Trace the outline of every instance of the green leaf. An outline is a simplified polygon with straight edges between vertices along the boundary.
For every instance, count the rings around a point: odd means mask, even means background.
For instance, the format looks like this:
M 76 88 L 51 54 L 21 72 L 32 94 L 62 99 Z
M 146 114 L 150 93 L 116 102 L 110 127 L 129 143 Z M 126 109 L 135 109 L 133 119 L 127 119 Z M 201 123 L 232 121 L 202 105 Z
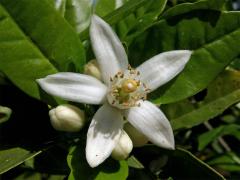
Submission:
M 136 157 L 132 156 L 130 156 L 127 160 L 128 166 L 131 167 L 138 169 L 143 169 L 144 167 L 142 163 L 140 162 L 139 161 Z
M 192 3 L 184 3 L 180 4 L 168 9 L 167 11 L 163 13 L 161 17 L 162 19 L 169 18 L 174 16 L 179 15 L 190 12 L 190 11 L 197 10 L 206 9 L 219 10 L 223 7 L 226 2 L 226 0 L 202 0 Z
M 183 173 L 185 170 L 185 177 L 187 173 L 188 179 L 192 179 L 190 177 L 194 178 L 198 177 L 200 179 L 225 179 L 224 177 L 215 170 L 205 163 L 199 159 L 190 152 L 186 150 L 181 148 L 177 148 L 177 149 L 173 154 L 174 162 L 177 173 Z M 179 164 L 178 168 L 176 168 L 176 164 Z M 172 175 L 173 179 L 175 179 L 174 176 L 176 175 Z
M 13 179 L 16 180 L 24 180 L 22 179 L 27 180 L 40 180 L 44 179 L 41 177 L 44 176 L 40 173 L 29 171 L 30 172 L 25 172 L 17 177 Z M 48 175 L 47 178 L 47 180 L 63 180 L 67 177 L 64 175 Z
M 233 152 L 229 152 L 225 154 L 223 154 L 208 161 L 206 162 L 209 164 L 213 166 L 218 168 L 219 169 L 232 172 L 239 172 L 240 170 L 240 157 L 236 154 Z
M 207 87 L 208 84 L 215 79 L 220 72 L 235 58 L 240 55 L 240 48 L 238 48 L 240 41 L 240 12 L 225 12 L 221 13 L 216 11 L 196 11 L 166 20 L 161 20 L 158 24 L 148 31 L 148 34 L 141 35 L 138 40 L 129 47 L 130 58 L 131 64 L 136 66 L 145 60 L 161 52 L 180 49 L 187 49 L 194 50 L 190 60 L 181 74 L 171 81 L 154 92 L 151 98 L 156 104 L 165 104 L 175 102 L 184 99 L 193 95 Z M 145 42 L 140 38 L 145 38 Z
M 190 152 L 184 149 L 180 148 L 179 148 L 175 151 L 174 151 L 173 155 L 175 158 L 176 163 L 182 163 L 179 167 L 178 165 L 179 169 L 177 171 L 187 171 L 188 176 L 193 177 L 191 178 L 197 177 L 200 179 L 206 179 L 210 178 L 219 179 L 225 179 L 225 178 L 212 168 L 208 165 L 199 159 Z M 172 177 L 174 177 L 173 175 Z
M 0 150 L 0 174 L 2 174 L 7 171 L 17 166 L 27 160 L 32 158 L 41 153 L 41 151 L 31 152 L 26 150 L 22 148 L 16 147 L 17 148 L 13 148 Z
M 166 6 L 167 2 L 167 0 L 153 0 L 155 1 L 150 1 L 145 5 L 137 10 L 135 14 L 132 14 L 123 21 L 121 21 L 121 24 L 124 23 L 124 28 L 127 29 L 122 38 L 123 38 L 123 41 L 128 43 L 128 44 L 137 36 L 153 25 L 156 21 L 157 22 L 159 16 L 164 10 Z
M 125 17 L 126 17 L 137 9 L 143 6 L 150 1 L 148 0 L 131 0 L 127 2 L 124 5 L 112 12 L 105 16 L 104 17 L 103 19 L 108 23 L 111 25 L 113 25 L 120 21 Z M 89 35 L 88 30 L 85 30 L 87 31 L 83 31 L 80 35 L 80 37 L 82 40 L 86 40 L 87 39 Z
M 179 112 L 176 117 L 175 115 L 171 121 L 172 126 L 175 130 L 183 128 L 190 128 L 210 119 L 220 114 L 226 109 L 230 106 L 239 101 L 240 101 L 240 72 L 234 71 L 225 71 L 213 82 L 211 83 L 207 89 L 207 95 L 204 100 L 200 103 L 198 107 L 193 109 L 193 108 L 189 109 L 187 107 L 184 113 Z M 171 105 L 165 105 L 170 107 L 167 108 L 171 108 Z
M 110 159 L 106 160 L 106 162 L 102 164 L 95 168 L 91 168 L 87 163 L 86 159 L 85 158 L 85 148 L 78 146 L 73 148 L 72 148 L 67 158 L 69 166 L 71 170 L 71 174 L 70 174 L 68 179 L 70 180 L 85 179 L 106 180 L 113 180 L 111 179 L 118 180 L 122 180 L 127 178 L 128 174 L 128 166 L 126 161 L 117 161 Z
M 0 70 L 17 86 L 26 93 L 36 98 L 40 98 L 39 89 L 36 82 L 36 79 L 47 76 L 48 74 L 52 74 L 58 72 L 49 62 L 39 50 L 23 33 L 14 22 L 9 15 L 3 8 L 0 4 L 0 55 L 1 53 L 0 62 Z
M 232 62 L 230 66 L 231 67 L 237 70 L 240 70 L 240 57 L 238 57 L 233 61 Z
M 218 127 L 200 135 L 198 138 L 198 150 L 201 151 L 209 144 L 218 138 L 218 137 L 226 135 L 230 135 L 234 136 L 240 140 L 240 136 L 239 129 L 240 131 L 240 126 L 235 124 L 232 124 L 228 125 L 223 125 L 219 127 Z
M 167 1 L 165 0 L 159 0 L 152 2 L 151 1 L 147 4 L 152 4 L 153 10 L 152 10 L 148 13 L 147 13 L 142 17 L 138 18 L 138 20 L 134 23 L 130 25 L 134 25 L 132 29 L 130 29 L 130 31 L 127 37 L 124 37 L 124 41 L 128 43 L 128 44 L 131 43 L 132 39 L 134 38 L 141 33 L 149 28 L 155 23 L 159 16 L 159 19 L 167 19 L 178 15 L 178 16 L 192 11 L 195 10 L 205 10 L 203 9 L 219 10 L 223 7 L 226 2 L 226 0 L 203 0 L 192 3 L 185 3 L 179 4 L 170 8 L 169 8 L 164 12 Z
M 163 172 L 165 178 L 166 177 L 171 177 L 174 179 L 196 179 L 196 177 L 199 179 L 223 179 L 225 178 L 207 164 L 202 161 L 190 152 L 182 148 L 177 148 L 173 151 L 174 150 L 165 150 L 160 148 L 153 145 L 147 145 L 149 146 L 145 146 L 140 149 L 138 149 L 137 155 L 138 159 L 141 159 L 149 161 L 152 160 L 150 164 L 150 169 L 157 169 L 162 172 Z M 160 158 L 164 156 L 168 157 L 165 159 L 167 160 L 164 167 L 160 169 L 158 163 L 152 163 L 155 162 Z M 146 154 L 148 155 L 146 158 Z
M 10 108 L 6 107 L 0 105 L 0 124 L 8 120 L 10 117 L 12 113 L 12 110 Z
M 0 0 L 0 3 L 6 8 L 17 23 L 30 38 L 46 57 L 55 65 L 58 70 L 63 71 L 73 71 L 78 72 L 82 70 L 85 62 L 85 57 L 84 50 L 82 44 L 77 35 L 70 26 L 60 14 L 56 12 L 52 6 L 45 0 L 37 1 L 39 0 L 20 0 L 16 2 L 15 0 Z
M 107 15 L 116 9 L 116 1 L 118 0 L 97 0 L 96 9 L 95 11 L 97 12 L 95 13 L 102 17 Z

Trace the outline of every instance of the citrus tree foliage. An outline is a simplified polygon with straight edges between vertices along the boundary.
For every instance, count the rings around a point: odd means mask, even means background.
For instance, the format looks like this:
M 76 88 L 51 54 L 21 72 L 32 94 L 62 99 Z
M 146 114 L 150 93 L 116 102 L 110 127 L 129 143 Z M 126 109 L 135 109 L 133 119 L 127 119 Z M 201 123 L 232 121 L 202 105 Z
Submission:
M 7 179 L 89 179 L 106 180 L 114 179 L 118 180 L 129 179 L 209 179 L 239 179 L 240 162 L 239 158 L 240 128 L 239 122 L 240 114 L 240 48 L 240 14 L 238 1 L 230 0 L 97 0 L 0 0 L 0 152 L 0 178 Z M 98 108 L 97 106 L 68 102 L 54 96 L 49 95 L 40 88 L 36 80 L 58 72 L 68 72 L 83 73 L 85 64 L 95 58 L 89 35 L 89 27 L 93 13 L 97 15 L 110 24 L 120 39 L 127 53 L 129 61 L 133 68 L 141 64 L 151 57 L 163 52 L 175 50 L 192 50 L 191 58 L 182 72 L 173 79 L 148 95 L 148 99 L 162 109 L 169 120 L 174 132 L 176 150 L 168 150 L 155 146 L 149 142 L 143 146 L 134 148 L 127 159 L 117 161 L 110 157 L 98 167 L 92 169 L 88 164 L 85 156 L 86 136 L 90 121 Z M 57 131 L 51 126 L 48 113 L 51 108 L 64 103 L 70 103 L 84 110 L 86 122 L 84 128 L 77 132 L 65 132 Z

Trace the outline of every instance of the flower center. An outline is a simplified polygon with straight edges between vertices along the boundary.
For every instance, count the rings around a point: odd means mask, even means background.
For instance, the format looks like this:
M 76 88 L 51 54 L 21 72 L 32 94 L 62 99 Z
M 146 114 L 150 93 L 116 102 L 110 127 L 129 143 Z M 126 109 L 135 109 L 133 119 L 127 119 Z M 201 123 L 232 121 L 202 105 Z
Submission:
M 149 90 L 144 83 L 140 81 L 140 74 L 138 70 L 133 69 L 129 66 L 128 71 L 127 69 L 124 73 L 122 72 L 118 72 L 115 76 L 110 78 L 110 81 L 109 92 L 107 96 L 110 104 L 120 109 L 127 109 L 134 106 L 139 106 L 139 105 L 138 101 L 142 99 L 143 100 L 147 99 L 146 98 L 147 93 Z
M 131 79 L 127 79 L 123 81 L 122 84 L 121 90 L 126 93 L 131 93 L 137 90 L 138 86 L 138 82 L 135 80 Z

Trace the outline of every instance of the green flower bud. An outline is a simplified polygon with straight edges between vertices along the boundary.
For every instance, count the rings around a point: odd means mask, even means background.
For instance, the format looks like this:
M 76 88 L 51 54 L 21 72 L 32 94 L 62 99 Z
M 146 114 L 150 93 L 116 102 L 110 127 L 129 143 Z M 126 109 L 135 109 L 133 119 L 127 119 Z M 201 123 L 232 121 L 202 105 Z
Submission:
M 99 66 L 96 60 L 94 59 L 92 60 L 90 60 L 84 67 L 84 74 L 86 74 L 94 77 L 100 80 L 102 80 L 101 73 Z
M 136 147 L 140 147 L 145 145 L 146 143 L 147 145 L 148 140 L 146 136 L 141 133 L 129 123 L 127 123 L 124 125 L 124 129 L 127 133 L 131 139 L 133 143 L 133 146 Z
M 64 104 L 66 105 L 60 105 L 53 109 L 49 111 L 50 120 L 52 125 L 54 129 L 61 131 L 72 132 L 76 132 L 80 130 L 83 126 L 85 122 L 85 118 L 84 111 L 83 111 L 77 107 L 69 104 Z
M 132 150 L 133 146 L 132 142 L 127 133 L 123 130 L 120 137 L 118 142 L 112 152 L 111 156 L 116 160 L 122 160 L 127 158 Z

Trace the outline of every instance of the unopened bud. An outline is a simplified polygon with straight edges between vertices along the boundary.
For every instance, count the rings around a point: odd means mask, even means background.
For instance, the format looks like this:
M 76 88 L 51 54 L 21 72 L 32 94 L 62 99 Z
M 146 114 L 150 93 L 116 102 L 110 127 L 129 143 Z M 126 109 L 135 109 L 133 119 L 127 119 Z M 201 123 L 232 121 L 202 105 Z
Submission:
M 113 150 L 111 155 L 112 157 L 113 158 L 117 160 L 122 160 L 127 158 L 132 150 L 133 146 L 132 142 L 130 138 L 127 133 L 123 130 L 122 131 L 122 132 L 118 142 Z
M 76 132 L 80 130 L 83 126 L 85 122 L 85 120 L 84 111 L 75 106 L 67 104 L 63 105 L 60 105 L 53 109 L 49 111 L 50 120 L 52 125 L 56 130 L 70 132 Z
M 6 121 L 10 118 L 12 111 L 10 108 L 2 106 L 0 106 L 0 123 L 2 123 Z
M 127 133 L 131 139 L 133 143 L 133 146 L 136 147 L 140 147 L 145 145 L 146 143 L 147 145 L 148 140 L 146 136 L 141 133 L 129 123 L 127 123 L 124 125 L 124 129 Z
M 84 74 L 86 74 L 94 77 L 100 80 L 102 80 L 101 73 L 99 66 L 96 60 L 94 59 L 92 60 L 90 60 L 84 67 Z

